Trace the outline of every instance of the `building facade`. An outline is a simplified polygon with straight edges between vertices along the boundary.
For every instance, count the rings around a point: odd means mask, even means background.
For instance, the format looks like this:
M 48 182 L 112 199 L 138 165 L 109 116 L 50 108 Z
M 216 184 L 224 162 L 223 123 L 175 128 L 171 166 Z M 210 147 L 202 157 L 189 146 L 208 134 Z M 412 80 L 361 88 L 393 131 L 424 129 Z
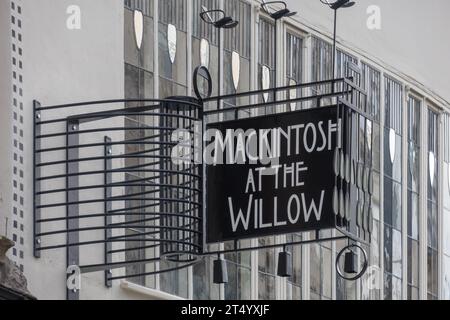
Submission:
M 450 63 L 442 58 L 450 54 L 450 45 L 441 39 L 450 24 L 443 14 L 450 6 L 445 0 L 437 0 L 432 4 L 422 4 L 418 1 L 357 1 L 356 7 L 338 11 L 338 40 L 335 76 L 332 67 L 333 54 L 332 39 L 333 12 L 318 0 L 286 1 L 289 8 L 299 13 L 276 24 L 261 8 L 261 2 L 256 0 L 60 0 L 9 0 L 0 2 L 0 52 L 6 59 L 0 59 L 1 142 L 0 195 L 0 233 L 16 243 L 9 256 L 27 276 L 29 291 L 39 299 L 66 299 L 66 262 L 65 250 L 44 251 L 38 259 L 33 254 L 34 117 L 32 101 L 37 100 L 47 106 L 74 102 L 113 99 L 162 99 L 167 97 L 193 95 L 193 71 L 198 65 L 208 66 L 214 84 L 220 78 L 221 88 L 214 85 L 212 94 L 231 94 L 253 90 L 325 80 L 349 76 L 348 61 L 358 65 L 362 72 L 356 81 L 368 93 L 368 110 L 374 120 L 370 127 L 374 140 L 367 150 L 372 159 L 374 171 L 374 192 L 372 204 L 373 228 L 371 243 L 366 249 L 369 256 L 369 269 L 363 278 L 353 282 L 341 279 L 335 269 L 336 256 L 345 243 L 341 241 L 307 245 L 290 248 L 294 260 L 293 276 L 287 279 L 276 276 L 278 249 L 225 254 L 229 279 L 227 284 L 215 285 L 212 280 L 212 256 L 186 269 L 160 274 L 139 276 L 113 282 L 111 287 L 105 287 L 102 272 L 83 274 L 80 299 L 221 299 L 230 300 L 261 299 L 315 300 L 348 299 L 450 299 L 450 92 L 445 83 L 450 73 Z M 240 23 L 236 28 L 222 31 L 221 38 L 214 28 L 200 19 L 200 11 L 220 9 Z M 314 239 L 313 232 L 240 241 L 239 246 L 277 243 L 286 239 Z M 113 270 L 114 276 L 144 274 L 153 270 L 143 263 Z M 117 120 L 127 127 L 143 127 L 157 124 L 136 114 Z M 150 253 L 145 250 L 124 250 L 124 260 L 143 259 Z M 225 101 L 221 107 L 244 106 L 257 101 L 238 98 Z M 380 18 L 381 29 L 370 27 L 369 20 Z M 309 106 L 299 102 L 290 105 L 291 110 L 300 110 Z M 112 136 L 128 140 L 135 138 L 132 133 Z M 255 115 L 244 108 L 239 113 L 240 118 Z M 128 172 L 124 178 L 129 180 L 143 178 Z M 324 94 L 328 89 L 318 85 L 313 91 Z M 138 235 L 143 230 L 128 228 L 125 232 Z M 299 89 L 290 96 L 301 96 L 309 93 Z M 222 249 L 231 248 L 231 243 L 216 244 Z M 141 192 L 127 187 L 121 192 Z M 87 261 L 97 252 L 93 251 L 86 256 Z M 69 116 L 55 110 L 55 116 Z M 124 159 L 124 165 L 133 165 L 130 160 Z M 269 108 L 264 113 L 280 112 Z M 140 152 L 133 149 L 118 152 Z M 274 98 L 261 96 L 257 100 Z M 224 112 L 222 121 L 229 118 Z

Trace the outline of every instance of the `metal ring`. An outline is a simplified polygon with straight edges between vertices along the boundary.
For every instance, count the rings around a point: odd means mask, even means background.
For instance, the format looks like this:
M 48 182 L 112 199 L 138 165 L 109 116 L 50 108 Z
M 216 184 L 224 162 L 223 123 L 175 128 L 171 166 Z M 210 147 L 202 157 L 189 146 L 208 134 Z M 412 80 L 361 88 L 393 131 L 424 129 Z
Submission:
M 210 73 L 208 69 L 204 66 L 198 66 L 194 71 L 193 78 L 193 82 L 194 92 L 198 99 L 201 101 L 206 98 L 206 99 L 211 97 L 212 91 L 212 81 Z M 207 81 L 208 88 L 206 97 L 204 98 L 203 99 L 198 88 L 198 85 L 197 81 L 200 71 L 204 71 L 206 75 L 204 77 Z
M 336 259 L 336 268 L 338 275 L 342 278 L 346 280 L 351 281 L 357 280 L 363 276 L 367 270 L 368 266 L 368 260 L 366 251 L 360 246 L 356 244 L 352 244 L 345 247 L 340 251 Z M 352 277 L 346 277 L 340 268 L 339 263 L 339 261 L 343 253 L 350 248 L 356 248 L 361 250 L 363 254 L 364 260 L 363 267 L 361 271 L 356 276 Z

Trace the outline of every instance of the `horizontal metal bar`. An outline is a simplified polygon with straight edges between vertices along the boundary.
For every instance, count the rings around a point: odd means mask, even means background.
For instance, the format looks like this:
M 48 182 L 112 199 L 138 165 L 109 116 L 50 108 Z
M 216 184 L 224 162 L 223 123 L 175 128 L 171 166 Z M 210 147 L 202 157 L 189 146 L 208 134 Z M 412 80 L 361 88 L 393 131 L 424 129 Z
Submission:
M 145 172 L 149 173 L 153 172 L 170 174 L 171 175 L 176 175 L 187 176 L 195 178 L 200 179 L 200 176 L 189 172 L 184 172 L 187 170 L 181 171 L 166 170 L 158 169 L 153 169 L 131 170 L 127 170 L 125 167 L 120 169 L 104 170 L 82 172 L 66 174 L 48 176 L 44 176 L 37 179 L 37 181 L 51 180 L 64 178 L 72 176 L 81 176 L 98 175 L 111 172 L 112 173 L 121 173 L 138 172 L 145 173 Z
M 51 208 L 65 206 L 70 205 L 85 204 L 100 203 L 98 202 L 110 201 L 114 202 L 117 201 L 121 202 L 122 201 L 161 201 L 169 203 L 184 203 L 200 207 L 203 204 L 195 201 L 184 200 L 177 198 L 162 198 L 154 197 L 132 198 L 121 197 L 104 199 L 104 198 L 95 199 L 87 200 L 83 200 L 67 202 L 63 202 L 51 204 L 47 204 L 36 206 L 40 209 L 45 208 Z
M 179 213 L 157 212 L 134 212 L 112 213 L 104 214 L 106 213 L 88 214 L 79 216 L 67 217 L 66 216 L 62 217 L 54 218 L 42 219 L 35 221 L 38 223 L 43 223 L 61 221 L 72 220 L 76 220 L 96 218 L 108 216 L 124 216 L 128 215 L 141 216 L 160 216 L 173 217 L 188 218 L 199 221 L 203 220 L 199 217 L 193 216 L 186 216 L 184 213 L 192 212 L 192 210 L 186 210 Z
M 153 117 L 162 116 L 167 118 L 184 119 L 190 120 L 192 121 L 196 121 L 200 120 L 196 117 L 185 116 L 183 115 L 172 113 L 152 113 L 148 112 L 136 113 L 123 112 L 120 114 L 115 114 L 110 117 L 121 117 L 132 116 L 136 115 L 148 117 Z M 55 119 L 39 121 L 36 122 L 36 125 L 40 126 L 57 123 L 66 122 L 70 119 L 68 118 L 55 118 Z M 81 120 L 89 118 L 88 116 L 80 115 L 77 118 L 78 121 L 82 122 Z M 103 119 L 98 119 L 99 121 Z M 75 119 L 71 120 L 75 121 Z
M 187 268 L 194 265 L 198 263 L 198 260 L 194 262 L 188 263 L 180 266 L 167 269 L 150 272 L 143 273 L 131 275 L 121 276 L 112 277 L 108 277 L 108 280 L 112 280 L 110 281 L 127 278 L 132 278 L 145 276 L 149 276 L 159 274 L 176 271 L 178 270 Z
M 327 84 L 335 84 L 340 82 L 344 82 L 345 78 L 340 78 L 334 79 L 312 82 L 306 83 L 301 83 L 294 85 L 280 87 L 274 88 L 257 90 L 246 92 L 240 92 L 238 93 L 219 96 L 212 97 L 203 99 L 202 102 L 207 102 L 219 100 L 223 100 L 237 97 L 257 95 L 259 94 L 275 92 L 284 91 L 303 88 L 307 88 L 320 85 Z
M 159 245 L 157 244 L 155 245 L 151 245 L 136 247 L 124 248 L 120 249 L 116 249 L 108 251 L 107 253 L 112 254 L 127 252 L 134 251 L 149 249 L 154 249 L 159 248 Z
M 165 131 L 174 131 L 180 128 L 158 127 L 150 126 L 152 127 L 125 127 L 103 128 L 85 130 L 81 130 L 76 132 L 70 132 L 68 133 L 62 132 L 47 134 L 36 136 L 37 139 L 42 139 L 53 138 L 61 136 L 71 135 L 78 134 L 84 134 L 100 132 L 121 131 L 125 131 L 129 132 L 132 131 L 151 130 L 160 131 L 158 130 Z M 183 130 L 187 131 L 192 134 L 196 133 L 192 130 L 184 129 Z M 160 135 L 155 135 L 156 138 Z
M 78 149 L 98 147 L 102 147 L 107 146 L 103 141 L 103 143 L 77 144 L 79 145 L 66 146 L 47 148 L 40 149 L 36 150 L 36 153 L 42 153 L 60 151 L 64 151 L 74 149 Z M 111 142 L 109 145 L 156 145 L 177 146 L 191 147 L 193 145 L 176 142 L 172 142 L 154 141 L 150 142 L 138 141 L 117 141 L 115 142 Z
M 187 228 L 167 226 L 159 225 L 130 226 L 123 226 L 113 225 L 101 226 L 78 228 L 61 230 L 45 232 L 39 233 L 35 235 L 38 237 L 43 237 L 60 234 L 67 234 L 77 232 L 95 231 L 99 230 L 118 229 L 149 229 L 175 231 L 180 231 L 197 234 L 202 234 L 202 232 L 188 228 L 187 227 L 195 225 L 191 223 L 191 224 L 184 225 Z M 142 233 L 143 236 L 148 233 Z M 109 239 L 116 239 L 113 237 Z
M 108 185 L 107 187 L 113 188 L 124 187 L 156 187 L 174 189 L 179 189 L 197 192 L 201 192 L 201 190 L 197 188 L 193 187 L 187 187 L 183 185 L 190 184 L 190 182 L 178 185 L 171 185 L 163 184 L 159 185 L 155 184 L 134 184 L 130 183 L 114 184 Z M 91 190 L 104 188 L 107 185 L 92 185 L 90 186 L 82 186 L 69 188 L 65 188 L 52 190 L 47 190 L 35 193 L 38 195 L 50 194 L 61 193 L 69 191 L 82 190 Z M 159 192 L 159 190 L 155 190 L 154 192 Z
M 325 94 L 318 96 L 313 96 L 301 97 L 294 99 L 289 99 L 273 101 L 241 106 L 224 108 L 224 109 L 209 110 L 209 111 L 205 110 L 204 115 L 218 114 L 227 112 L 238 111 L 241 109 L 252 109 L 264 107 L 269 106 L 274 106 L 282 104 L 287 104 L 295 102 L 308 101 L 318 99 L 322 99 L 336 97 L 346 94 L 351 94 L 343 91 L 344 92 L 340 92 Z
M 171 159 L 178 160 L 183 160 L 183 158 L 173 157 L 169 156 L 153 155 L 144 155 L 146 156 L 140 155 L 131 155 L 123 154 L 125 155 L 111 156 L 105 157 L 103 156 L 83 158 L 74 159 L 70 160 L 65 160 L 49 162 L 44 162 L 37 165 L 36 167 L 40 167 L 60 165 L 69 163 L 74 162 L 82 162 L 97 161 L 101 161 L 107 159 L 160 159 L 173 160 Z
M 36 249 L 39 251 L 45 251 L 49 250 L 60 249 L 70 247 L 81 247 L 91 245 L 99 244 L 103 244 L 107 242 L 154 242 L 169 243 L 173 243 L 187 246 L 191 246 L 200 249 L 202 248 L 198 245 L 194 244 L 180 241 L 163 239 L 158 239 L 145 238 L 141 239 L 118 239 L 98 240 L 88 241 L 75 243 L 71 243 L 42 247 Z M 151 234 L 156 234 L 154 233 L 148 233 Z M 159 235 L 159 230 L 158 233 Z
M 78 103 L 64 104 L 47 106 L 36 108 L 36 111 L 57 109 L 60 108 L 78 107 L 82 106 L 99 105 L 119 103 L 147 102 L 151 102 L 152 103 L 156 102 L 161 103 L 161 102 L 170 103 L 180 103 L 185 105 L 197 107 L 201 108 L 201 105 L 186 101 L 182 100 L 178 100 L 168 99 L 164 100 L 158 99 L 111 99 L 107 100 L 102 100 L 82 102 Z

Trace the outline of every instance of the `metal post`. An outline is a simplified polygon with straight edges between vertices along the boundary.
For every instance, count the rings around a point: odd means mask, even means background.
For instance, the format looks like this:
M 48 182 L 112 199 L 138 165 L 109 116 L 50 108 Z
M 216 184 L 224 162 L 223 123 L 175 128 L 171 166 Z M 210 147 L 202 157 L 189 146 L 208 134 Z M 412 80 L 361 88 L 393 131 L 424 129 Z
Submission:
M 332 93 L 336 92 L 335 91 L 335 83 L 336 77 L 335 73 L 336 69 L 336 42 L 337 24 L 337 9 L 335 9 L 334 12 L 334 25 L 333 44 L 333 57 L 332 66 L 333 64 L 332 73 L 332 80 L 333 78 L 332 87 Z
M 105 243 L 104 245 L 105 253 L 104 261 L 106 266 L 112 262 L 112 255 L 109 253 L 112 249 L 112 243 L 107 241 L 112 235 L 112 230 L 107 227 L 112 224 L 112 217 L 108 214 L 112 209 L 112 202 L 108 200 L 112 195 L 112 189 L 110 186 L 112 182 L 112 175 L 111 171 L 112 167 L 112 147 L 111 143 L 112 139 L 105 135 L 104 142 L 105 140 L 104 155 L 104 167 L 105 171 L 104 176 L 104 199 L 105 227 L 104 233 Z M 111 276 L 111 270 L 105 270 L 105 287 L 111 287 L 113 283 L 109 279 Z
M 79 162 L 70 160 L 77 160 L 79 156 L 79 149 L 75 147 L 79 145 L 79 135 L 75 133 L 79 130 L 79 121 L 67 121 L 66 138 L 66 159 L 67 157 L 66 172 L 67 175 L 66 180 L 66 198 L 67 205 L 66 210 L 67 219 L 66 226 L 68 231 L 67 234 L 67 253 L 66 257 L 67 261 L 67 266 L 79 266 L 79 247 L 70 245 L 79 242 L 79 236 L 78 232 L 70 232 L 70 230 L 77 229 L 79 228 L 79 205 L 74 203 L 79 202 L 79 193 L 76 189 L 79 185 L 79 179 L 78 175 L 79 169 Z M 79 292 L 75 289 L 71 290 L 67 289 L 67 300 L 79 300 Z
M 41 126 L 39 123 L 41 120 L 41 112 L 37 110 L 42 106 L 38 101 L 34 100 L 33 103 L 33 115 L 34 119 L 33 128 L 33 144 L 34 148 L 33 153 L 33 186 L 34 190 L 33 209 L 33 252 L 35 258 L 40 258 L 40 253 L 39 249 L 41 246 L 41 239 L 35 236 L 41 232 L 40 223 L 36 222 L 41 219 L 41 211 L 39 207 L 41 202 L 39 193 L 40 191 L 40 182 L 36 180 L 39 179 L 41 174 L 41 169 L 36 165 L 41 162 L 41 153 L 38 153 L 37 150 L 41 149 L 41 141 L 38 137 L 41 133 Z
M 274 71 L 274 102 L 278 101 L 277 100 L 277 89 L 276 91 L 277 85 L 277 24 L 278 20 L 275 20 L 274 29 Z M 274 106 L 274 107 L 276 111 L 276 103 Z
M 218 55 L 219 59 L 218 68 L 218 84 L 217 93 L 220 98 L 221 94 L 221 73 L 222 71 L 221 64 L 223 60 L 222 58 L 223 56 L 222 50 L 221 35 L 221 28 L 218 28 Z M 217 101 L 217 110 L 221 110 L 220 109 L 221 100 L 219 98 Z

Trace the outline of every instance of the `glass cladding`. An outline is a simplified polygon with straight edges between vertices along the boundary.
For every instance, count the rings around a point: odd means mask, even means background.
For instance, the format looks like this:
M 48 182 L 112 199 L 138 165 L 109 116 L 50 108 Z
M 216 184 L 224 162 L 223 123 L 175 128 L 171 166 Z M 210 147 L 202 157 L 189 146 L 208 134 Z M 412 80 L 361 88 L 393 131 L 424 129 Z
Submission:
M 368 108 L 375 121 L 366 123 L 367 133 L 371 132 L 372 138 L 372 143 L 371 148 L 365 149 L 371 158 L 371 163 L 373 171 L 373 192 L 371 205 L 372 213 L 372 236 L 370 246 L 365 248 L 369 255 L 369 269 L 361 282 L 361 299 L 381 299 L 381 286 L 383 282 L 381 278 L 381 255 L 383 251 L 380 245 L 380 241 L 382 237 L 381 215 L 383 212 L 381 205 L 381 188 L 380 184 L 381 178 L 381 157 L 380 148 L 382 144 L 380 137 L 381 132 L 379 111 L 381 110 L 381 76 L 379 72 L 366 64 L 362 63 L 361 87 L 367 91 Z
M 384 291 L 385 299 L 402 299 L 402 235 L 403 230 L 402 221 L 402 155 L 402 85 L 388 77 L 385 77 L 385 117 L 384 140 L 384 245 L 384 266 L 385 270 L 384 279 Z
M 244 58 L 249 59 L 251 52 L 251 42 L 248 40 L 251 39 L 251 5 L 245 1 L 237 0 L 228 0 L 224 2 L 224 10 L 228 16 L 230 16 L 234 19 L 240 22 L 237 27 L 230 30 L 226 30 L 224 33 L 224 46 L 226 50 L 237 51 Z
M 333 258 L 346 243 L 342 241 L 334 243 L 311 244 L 308 248 L 310 260 L 301 262 L 306 246 L 287 247 L 294 261 L 292 278 L 281 279 L 276 276 L 277 250 L 271 249 L 249 252 L 226 254 L 229 282 L 225 285 L 212 284 L 214 257 L 208 257 L 190 269 L 153 276 L 140 276 L 129 278 L 132 282 L 183 297 L 199 300 L 210 299 L 331 299 L 334 295 L 338 299 L 419 299 L 419 292 L 426 289 L 428 299 L 437 299 L 441 288 L 442 298 L 450 299 L 450 114 L 441 114 L 413 95 L 405 97 L 402 84 L 365 62 L 360 61 L 361 75 L 354 79 L 368 93 L 367 111 L 375 121 L 359 124 L 372 135 L 372 146 L 360 148 L 362 157 L 370 156 L 373 172 L 372 224 L 373 228 L 370 246 L 365 246 L 369 259 L 369 270 L 359 282 L 345 281 L 335 274 Z M 223 31 L 223 48 L 222 81 L 224 94 L 249 91 L 253 82 L 258 90 L 262 88 L 263 65 L 269 69 L 269 88 L 275 84 L 274 37 L 274 25 L 271 19 L 262 16 L 252 29 L 252 5 L 244 0 L 124 0 L 124 77 L 125 98 L 163 98 L 176 95 L 186 95 L 191 76 L 188 72 L 188 65 L 193 69 L 206 61 L 213 80 L 213 95 L 217 94 L 219 51 L 217 30 L 203 22 L 198 15 L 205 8 L 210 10 L 222 7 L 226 13 L 240 22 L 237 28 Z M 281 85 L 332 79 L 332 44 L 313 35 L 308 49 L 300 31 L 289 25 L 282 39 L 283 47 L 279 49 L 285 69 L 280 69 Z M 137 129 L 126 132 L 125 139 L 130 140 L 159 134 L 145 127 L 159 125 L 157 119 L 130 116 L 123 120 L 125 126 Z M 336 56 L 336 77 L 357 76 L 347 68 L 347 62 L 358 64 L 358 58 L 339 49 Z M 138 241 L 126 244 L 126 257 L 128 261 L 147 259 L 157 254 L 151 250 L 132 250 L 143 244 Z M 134 27 L 134 10 L 143 13 L 143 28 L 142 45 L 138 49 Z M 331 86 L 316 86 L 309 90 L 286 93 L 292 97 L 331 92 Z M 129 276 L 153 271 L 150 266 L 135 264 L 124 269 Z M 128 186 L 124 191 L 127 195 L 157 192 L 153 187 Z M 249 98 L 235 98 L 224 101 L 224 108 L 249 104 Z M 272 244 L 281 239 L 274 237 L 251 240 L 262 245 Z M 127 171 L 124 175 L 126 182 L 146 178 Z M 137 159 L 126 159 L 126 167 L 148 165 Z M 438 257 L 442 253 L 442 282 L 438 284 Z M 139 235 L 146 230 L 141 228 L 127 228 L 126 234 Z M 285 236 L 289 241 L 299 241 L 304 237 L 300 233 Z M 149 204 L 130 200 L 127 207 L 139 207 Z M 128 222 L 140 219 L 138 210 L 126 218 Z M 143 152 L 127 144 L 125 153 Z M 249 110 L 240 110 L 237 116 L 241 118 L 250 116 Z M 310 107 L 297 103 L 285 108 L 297 109 Z M 443 141 L 439 141 L 440 120 L 442 116 Z M 310 65 L 304 66 L 304 52 L 308 52 Z M 261 110 L 261 114 L 276 112 L 275 107 Z M 236 243 L 239 247 L 250 246 L 250 240 Z M 302 277 L 309 277 L 309 288 L 305 288 Z M 231 249 L 235 243 L 223 243 L 221 247 Z M 426 247 L 425 256 L 420 258 L 420 246 Z M 234 119 L 236 114 L 231 112 L 224 119 Z M 204 54 L 205 39 L 208 45 L 208 55 Z M 440 220 L 443 224 L 442 235 L 438 232 Z M 187 48 L 191 48 L 190 61 L 187 60 Z M 329 231 L 322 231 L 321 237 L 330 236 Z M 160 267 L 173 266 L 165 260 Z M 443 213 L 437 212 L 442 199 Z M 154 12 L 154 1 L 158 1 L 158 10 Z M 438 244 L 440 235 L 443 240 L 441 249 Z M 264 97 L 260 95 L 255 103 L 263 101 Z M 210 250 L 218 250 L 219 245 L 213 245 Z M 444 163 L 438 162 L 441 151 Z M 159 208 L 154 207 L 147 212 L 156 212 Z M 158 65 L 153 65 L 156 52 Z M 155 80 L 160 84 L 155 93 Z M 268 101 L 273 100 L 273 94 L 268 94 Z M 154 23 L 155 16 L 158 20 L 156 31 Z M 155 70 L 159 71 L 159 77 L 155 79 Z M 305 262 L 309 266 L 303 271 Z M 407 291 L 403 293 L 403 284 Z
M 233 253 L 225 254 L 227 265 L 229 281 L 224 287 L 226 300 L 245 300 L 251 298 L 251 252 L 243 252 L 241 253 Z M 238 248 L 243 247 L 249 247 L 251 243 L 247 240 L 239 242 L 236 244 Z M 225 249 L 230 249 L 234 248 L 234 243 L 230 242 L 224 243 Z
M 153 68 L 154 31 L 152 13 L 153 1 L 133 1 L 129 0 L 125 2 L 124 17 L 124 65 L 125 81 L 124 85 L 125 99 L 150 99 L 154 97 Z M 124 119 L 124 125 L 134 129 L 125 131 L 125 140 L 136 139 L 154 134 L 148 130 L 144 130 L 145 127 L 154 123 L 154 119 L 135 116 L 129 116 Z M 144 242 L 135 241 L 126 243 L 126 261 L 134 261 L 152 258 L 155 254 L 154 250 L 134 249 L 145 246 Z M 134 10 L 142 11 L 143 15 L 143 39 L 140 50 L 137 45 L 134 27 Z M 127 216 L 126 220 L 128 223 L 142 219 L 141 210 L 137 209 L 146 205 L 145 201 L 129 201 L 125 204 L 127 208 L 137 208 L 133 214 Z M 133 282 L 155 289 L 155 276 L 138 276 L 129 279 Z M 132 264 L 126 268 L 125 273 L 129 275 L 141 274 L 151 270 L 142 264 Z M 151 186 L 146 187 L 129 186 L 124 189 L 127 195 L 141 194 L 154 191 Z M 139 236 L 145 232 L 145 228 L 135 228 L 131 227 L 125 230 L 126 235 L 136 235 L 137 240 L 143 239 L 145 235 Z M 125 172 L 125 182 L 132 184 L 132 182 L 146 177 L 138 176 L 132 172 Z M 145 165 L 141 159 L 126 158 L 125 167 Z M 127 144 L 124 151 L 128 154 L 142 151 L 138 145 Z M 134 103 L 128 103 L 126 107 L 134 107 Z M 145 212 L 151 212 L 151 208 L 146 208 Z
M 368 105 L 368 112 L 373 116 L 376 121 L 380 120 L 381 91 L 381 76 L 380 72 L 374 69 L 368 65 L 362 62 L 362 76 L 361 87 L 368 92 L 368 97 L 367 101 Z
M 192 70 L 205 63 L 202 59 L 202 54 L 204 60 L 206 56 L 206 65 L 210 73 L 213 85 L 212 88 L 212 95 L 217 97 L 218 91 L 218 85 L 217 87 L 218 77 L 219 49 L 218 46 L 219 31 L 210 24 L 205 23 L 199 16 L 204 10 L 214 10 L 219 8 L 219 0 L 193 0 L 192 3 L 193 8 L 192 25 Z M 201 92 L 207 92 L 207 81 L 198 80 L 198 84 Z M 219 15 L 211 14 L 211 19 L 219 18 Z M 192 90 L 192 95 L 195 96 L 193 89 Z M 208 108 L 207 104 L 204 108 Z
M 303 38 L 293 34 L 287 31 L 286 36 L 286 85 L 290 85 L 299 84 L 303 82 L 303 49 L 304 43 Z M 288 95 L 295 98 L 304 96 L 308 93 L 301 89 L 297 89 L 293 92 L 289 92 Z M 295 110 L 302 103 L 292 103 L 287 109 Z
M 274 85 L 275 71 L 274 73 L 275 65 L 275 60 L 274 53 L 275 43 L 274 45 L 275 38 L 274 36 L 275 28 L 274 24 L 268 20 L 264 18 L 260 18 L 259 24 L 258 63 L 258 89 L 263 89 L 272 88 Z M 265 114 L 269 114 L 274 112 L 275 108 L 272 106 L 264 108 L 266 110 L 257 110 Z M 265 78 L 264 70 L 268 70 L 267 74 L 269 78 L 267 82 L 268 86 L 266 87 L 263 86 L 264 76 Z M 267 94 L 267 101 L 273 101 L 273 93 Z M 260 102 L 264 101 L 263 95 L 261 95 Z
M 219 9 L 219 0 L 191 0 L 193 8 L 193 28 L 192 33 L 195 38 L 200 39 L 205 39 L 209 41 L 209 43 L 218 46 L 218 33 L 213 25 L 205 23 L 199 16 L 205 9 L 206 11 Z M 217 17 L 213 14 L 211 14 L 211 19 L 215 19 Z
M 132 10 L 137 10 L 142 11 L 142 13 L 146 16 L 152 16 L 153 14 L 153 0 L 124 0 L 125 9 L 126 8 Z
M 409 97 L 408 102 L 408 163 L 407 210 L 407 233 L 408 237 L 407 246 L 407 265 L 408 299 L 416 299 L 419 295 L 419 240 L 419 211 L 420 163 L 420 125 L 421 101 L 413 97 Z
M 292 254 L 293 266 L 293 275 L 287 279 L 286 294 L 286 299 L 291 300 L 301 300 L 302 298 L 302 246 L 288 246 L 287 250 Z M 302 234 L 293 234 L 287 236 L 287 241 L 293 242 L 302 241 Z
M 443 120 L 443 129 L 444 133 L 443 142 L 444 148 L 443 153 L 444 162 L 442 178 L 443 189 L 442 191 L 443 197 L 443 229 L 442 227 L 443 233 L 443 272 L 442 291 L 443 295 L 442 298 L 448 300 L 450 299 L 450 114 L 446 113 L 442 114 Z
M 427 278 L 428 298 L 433 300 L 438 298 L 438 237 L 439 233 L 438 226 L 438 188 L 439 184 L 438 147 L 439 137 L 438 139 L 439 129 L 438 122 L 439 116 L 434 110 L 430 109 L 428 111 L 428 159 L 427 174 L 428 178 L 427 189 L 427 207 L 428 209 L 427 220 Z
M 332 45 L 325 41 L 315 37 L 312 37 L 311 44 L 312 48 L 311 49 L 312 54 L 311 58 L 312 60 L 311 69 L 311 81 L 314 82 L 326 80 L 333 79 L 332 65 L 333 55 Z M 330 84 L 328 84 L 311 87 L 311 94 L 326 94 L 331 92 L 332 89 Z M 330 101 L 330 99 L 323 99 L 322 104 L 328 104 Z
M 159 56 L 159 73 L 160 75 L 159 98 L 165 98 L 178 95 L 187 95 L 187 70 L 186 66 L 188 62 L 186 53 L 187 51 L 187 0 L 159 0 L 159 28 L 158 32 Z
M 224 30 L 224 63 L 223 67 L 224 79 L 224 93 L 227 94 L 250 91 L 251 85 L 250 78 L 251 62 L 250 58 L 251 52 L 251 20 L 251 5 L 245 1 L 237 0 L 229 0 L 224 2 L 224 9 L 227 14 L 240 22 L 236 28 Z M 232 98 L 224 100 L 224 108 L 251 104 L 249 97 L 240 97 L 238 98 Z M 240 118 L 247 117 L 251 114 L 249 110 L 240 110 L 236 115 L 235 111 L 225 114 L 225 119 L 233 119 L 237 116 Z
M 186 32 L 187 30 L 187 0 L 159 0 L 159 6 L 158 4 L 159 12 L 159 22 L 165 24 L 170 24 L 174 25 L 178 30 Z

